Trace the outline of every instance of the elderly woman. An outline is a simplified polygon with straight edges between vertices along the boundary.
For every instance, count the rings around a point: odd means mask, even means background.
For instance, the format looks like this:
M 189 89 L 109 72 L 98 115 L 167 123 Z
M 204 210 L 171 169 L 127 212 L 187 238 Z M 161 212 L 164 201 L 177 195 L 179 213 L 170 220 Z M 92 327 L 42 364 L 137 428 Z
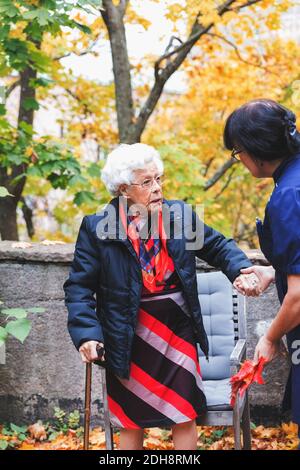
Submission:
M 234 242 L 203 223 L 185 202 L 162 199 L 163 165 L 157 150 L 143 144 L 122 144 L 109 155 L 102 173 L 102 179 L 110 193 L 115 196 L 101 212 L 83 218 L 76 244 L 74 257 L 69 276 L 64 285 L 66 304 L 69 312 L 68 327 L 72 339 L 84 363 L 97 359 L 96 345 L 100 344 L 106 349 L 102 364 L 105 368 L 111 424 L 120 428 L 120 449 L 143 449 L 143 428 L 156 427 L 171 427 L 175 449 L 196 449 L 197 441 L 196 417 L 205 411 L 206 401 L 203 389 L 197 351 L 197 342 L 208 359 L 208 340 L 203 326 L 196 281 L 195 256 L 224 271 L 231 282 L 239 282 L 239 288 L 249 295 L 257 295 L 256 275 L 240 275 L 240 270 L 252 264 Z

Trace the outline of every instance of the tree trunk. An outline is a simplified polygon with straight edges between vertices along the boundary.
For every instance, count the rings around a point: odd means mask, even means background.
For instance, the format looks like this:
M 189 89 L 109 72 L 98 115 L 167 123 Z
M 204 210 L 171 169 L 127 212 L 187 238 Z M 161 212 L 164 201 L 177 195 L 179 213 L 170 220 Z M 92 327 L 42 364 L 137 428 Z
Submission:
M 0 232 L 2 240 L 18 240 L 17 218 L 16 213 L 16 207 L 17 205 L 15 197 L 7 196 L 0 198 Z
M 123 19 L 128 1 L 120 1 L 119 6 L 115 6 L 111 0 L 103 0 L 103 4 L 104 10 L 100 10 L 107 28 L 110 40 L 115 87 L 116 105 L 119 134 L 119 140 L 123 143 L 128 143 L 128 131 L 133 123 L 134 114 L 130 70 L 124 22 Z
M 22 211 L 24 219 L 26 224 L 27 232 L 29 237 L 32 238 L 35 232 L 34 226 L 33 223 L 33 210 L 27 205 L 26 200 L 23 196 L 22 196 L 20 200 L 22 204 Z
M 8 196 L 0 199 L 0 234 L 2 240 L 18 240 L 17 217 L 17 205 L 21 197 L 26 181 L 26 176 L 19 179 L 17 183 L 13 182 L 13 179 L 21 174 L 26 172 L 27 165 L 24 163 L 20 165 L 12 165 L 11 170 L 11 174 L 8 174 L 6 168 L 0 167 L 0 186 L 4 186 L 14 197 Z M 36 71 L 29 67 L 20 73 L 20 84 L 21 88 L 19 109 L 18 122 L 18 126 L 23 121 L 32 126 L 35 112 L 31 109 L 27 111 L 24 107 L 24 100 L 28 98 L 35 98 L 36 93 L 35 88 L 30 86 L 29 81 L 32 79 L 36 78 Z

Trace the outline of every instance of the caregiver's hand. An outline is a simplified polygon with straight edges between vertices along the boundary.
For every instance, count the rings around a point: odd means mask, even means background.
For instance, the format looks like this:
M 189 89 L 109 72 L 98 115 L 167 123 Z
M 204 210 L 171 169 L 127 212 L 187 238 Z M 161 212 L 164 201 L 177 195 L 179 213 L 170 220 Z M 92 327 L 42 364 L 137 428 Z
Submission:
M 254 362 L 257 363 L 261 357 L 265 358 L 267 362 L 268 362 L 272 361 L 279 352 L 280 350 L 280 342 L 274 342 L 270 341 L 264 334 L 259 340 L 256 347 L 254 355 Z
M 261 292 L 260 287 L 260 282 L 258 277 L 253 273 L 249 274 L 243 274 L 239 275 L 234 281 L 233 284 L 236 289 L 243 295 L 250 296 L 259 296 Z
M 264 292 L 269 286 L 271 283 L 275 281 L 275 271 L 273 267 L 271 266 L 260 266 L 254 265 L 248 268 L 242 269 L 241 268 L 241 273 L 246 274 L 255 274 L 259 280 L 259 285 L 260 293 Z
M 97 341 L 92 340 L 90 341 L 85 342 L 80 346 L 79 350 L 82 360 L 85 363 L 93 362 L 95 360 L 99 359 L 96 347 L 98 344 L 104 348 L 104 344 Z M 104 353 L 104 351 L 101 360 L 103 363 L 105 359 Z

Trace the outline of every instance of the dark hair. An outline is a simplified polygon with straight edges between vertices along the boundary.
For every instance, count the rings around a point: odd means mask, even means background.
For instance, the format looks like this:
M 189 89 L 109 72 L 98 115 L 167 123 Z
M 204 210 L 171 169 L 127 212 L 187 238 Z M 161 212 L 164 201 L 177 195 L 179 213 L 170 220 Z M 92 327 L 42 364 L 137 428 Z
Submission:
M 253 157 L 263 161 L 270 161 L 288 158 L 300 150 L 300 134 L 296 128 L 296 117 L 293 112 L 275 101 L 268 99 L 257 99 L 246 103 L 232 113 L 228 118 L 226 122 L 223 136 L 225 147 L 229 150 L 236 149 L 243 150 Z

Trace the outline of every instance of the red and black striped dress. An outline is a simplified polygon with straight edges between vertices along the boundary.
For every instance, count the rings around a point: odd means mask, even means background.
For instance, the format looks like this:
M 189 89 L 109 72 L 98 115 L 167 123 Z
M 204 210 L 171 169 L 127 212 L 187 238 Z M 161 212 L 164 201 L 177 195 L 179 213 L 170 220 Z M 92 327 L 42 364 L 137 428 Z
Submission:
M 132 428 L 167 427 L 192 420 L 204 412 L 206 405 L 206 399 L 204 395 L 195 337 L 188 309 L 184 300 L 180 281 L 175 270 L 166 272 L 164 287 L 157 292 L 150 292 L 143 286 L 137 324 L 133 340 L 129 379 L 122 379 L 106 368 L 107 392 L 111 425 L 121 428 Z M 142 247 L 150 252 L 153 248 L 153 239 L 151 239 Z

